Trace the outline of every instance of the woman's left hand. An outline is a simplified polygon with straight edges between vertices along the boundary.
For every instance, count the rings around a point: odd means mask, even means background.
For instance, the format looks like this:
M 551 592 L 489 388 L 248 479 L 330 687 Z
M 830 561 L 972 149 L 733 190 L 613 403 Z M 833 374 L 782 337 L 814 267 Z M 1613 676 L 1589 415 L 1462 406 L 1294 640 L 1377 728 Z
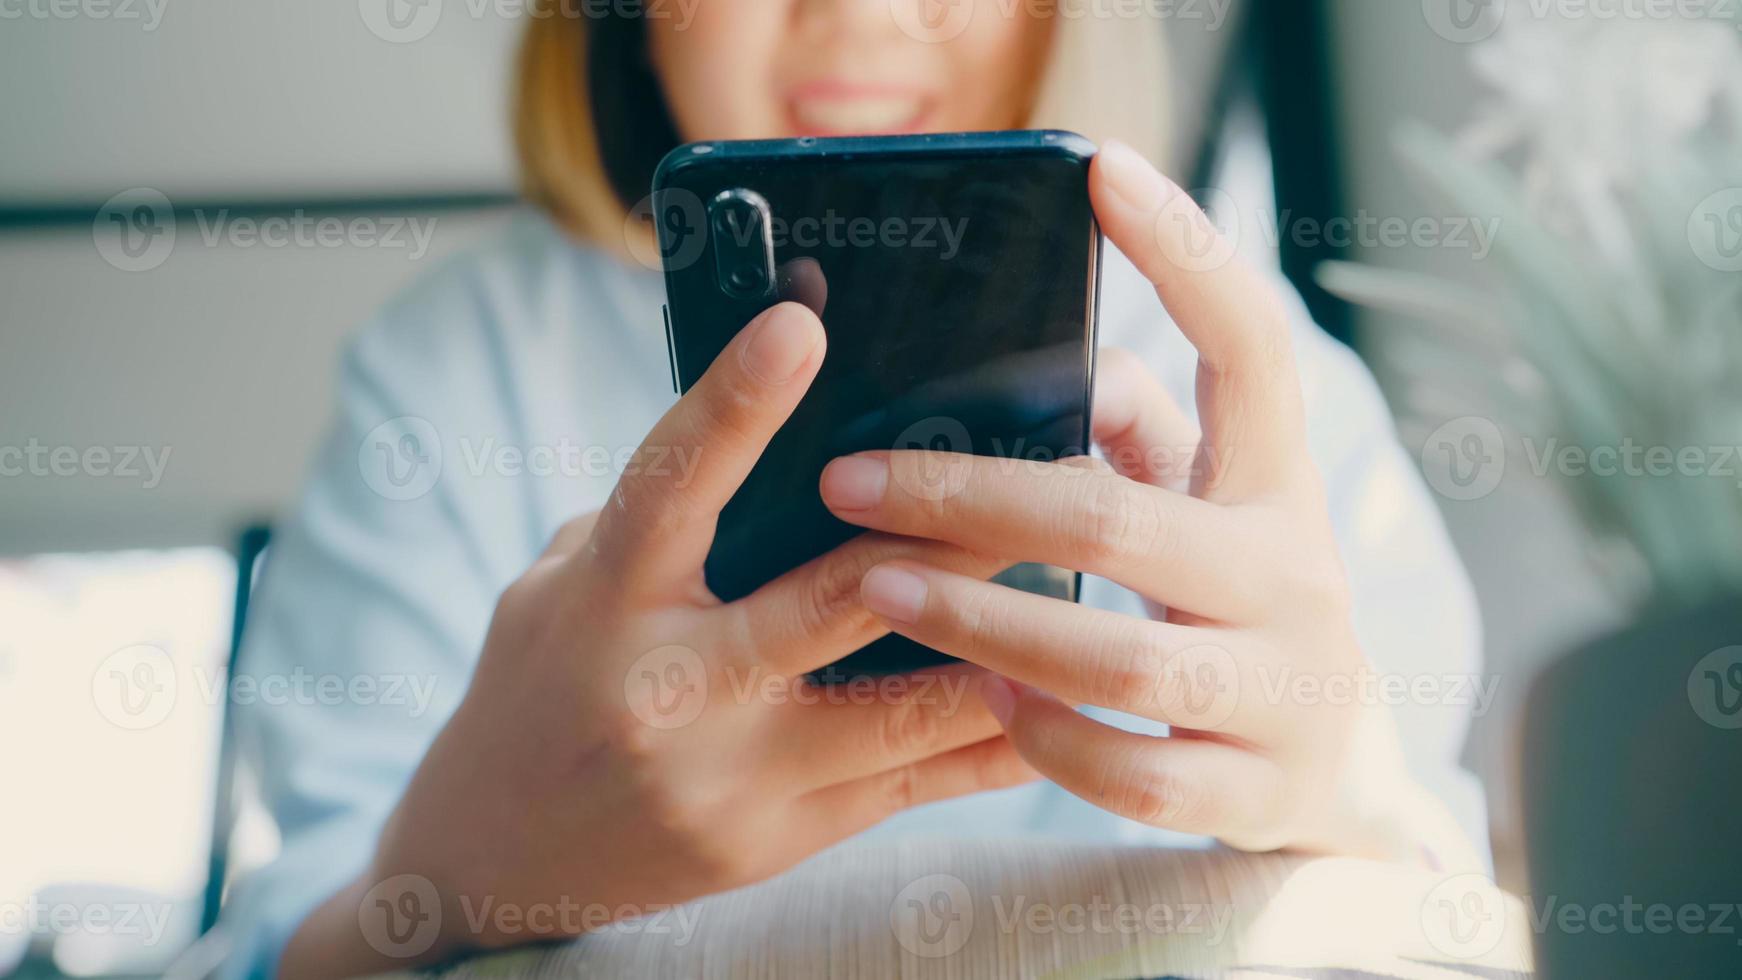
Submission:
M 1093 436 L 1107 459 L 1048 463 L 915 451 L 870 453 L 834 460 L 823 474 L 820 492 L 837 517 L 865 528 L 940 541 L 1012 560 L 1048 563 L 1108 578 L 1148 599 L 1157 618 L 1132 617 L 1031 594 L 912 562 L 880 564 L 863 579 L 862 598 L 897 633 L 1005 675 L 1013 684 L 988 683 L 985 697 L 1025 761 L 1060 785 L 1104 809 L 1150 824 L 1213 837 L 1245 850 L 1298 850 L 1466 865 L 1468 847 L 1445 811 L 1407 773 L 1388 709 L 1359 694 L 1373 675 L 1354 635 L 1348 592 L 1318 475 L 1308 454 L 1304 410 L 1284 309 L 1267 282 L 1236 260 L 1197 205 L 1132 150 L 1110 142 L 1091 169 L 1091 194 L 1104 231 L 1148 278 L 1199 356 L 1197 391 L 1201 435 L 1133 356 L 1104 352 L 1097 381 Z M 1066 702 L 1098 705 L 1166 723 L 1172 735 L 1160 738 L 1126 732 L 1079 714 Z

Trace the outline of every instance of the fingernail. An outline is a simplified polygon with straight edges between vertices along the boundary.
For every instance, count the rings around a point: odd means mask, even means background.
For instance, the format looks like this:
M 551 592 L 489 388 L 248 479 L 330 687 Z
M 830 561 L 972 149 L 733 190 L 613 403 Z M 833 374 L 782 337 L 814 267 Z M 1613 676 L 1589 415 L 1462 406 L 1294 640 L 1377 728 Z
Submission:
M 1017 695 L 1013 682 L 1002 676 L 993 674 L 985 677 L 982 683 L 981 696 L 988 709 L 1003 727 L 1008 725 L 1014 711 Z
M 904 624 L 913 624 L 919 620 L 928 594 L 928 585 L 922 577 L 899 567 L 879 566 L 868 572 L 862 581 L 861 596 L 867 607 L 878 616 Z
M 757 320 L 750 328 L 753 332 L 741 353 L 742 363 L 746 370 L 765 384 L 777 386 L 788 382 L 807 362 L 816 344 L 815 329 L 810 317 L 798 310 L 783 305 L 773 308 Z
M 1117 140 L 1108 140 L 1099 151 L 1100 166 L 1106 176 L 1109 190 L 1128 207 L 1143 212 L 1152 212 L 1160 209 L 1177 188 L 1133 148 Z
M 838 510 L 853 511 L 870 510 L 879 505 L 883 498 L 888 478 L 887 464 L 881 459 L 864 456 L 840 457 L 828 464 L 821 477 L 820 490 L 824 501 L 831 507 Z

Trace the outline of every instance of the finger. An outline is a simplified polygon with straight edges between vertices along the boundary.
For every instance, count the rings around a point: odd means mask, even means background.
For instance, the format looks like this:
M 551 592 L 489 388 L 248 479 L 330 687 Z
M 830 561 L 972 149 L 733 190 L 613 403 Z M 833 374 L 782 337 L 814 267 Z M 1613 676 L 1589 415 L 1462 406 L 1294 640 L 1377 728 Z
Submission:
M 1117 348 L 1099 351 L 1096 374 L 1092 437 L 1116 472 L 1131 479 L 1183 492 L 1191 490 L 1192 463 L 1198 454 L 1199 429 L 1136 354 Z
M 1184 728 L 1262 742 L 1276 732 L 1278 710 L 1265 710 L 1257 696 L 1258 678 L 1259 656 L 1233 633 L 1131 617 L 975 580 L 906 562 L 879 565 L 866 576 L 863 589 L 867 606 L 885 619 L 897 633 L 1074 702 L 1097 705 Z
M 1233 250 L 1191 198 L 1125 144 L 1109 140 L 1091 166 L 1090 189 L 1097 216 L 1107 236 L 1153 283 L 1162 302 L 1200 357 L 1196 396 L 1206 447 L 1215 447 L 1225 456 L 1238 447 L 1212 499 L 1241 499 L 1293 487 L 1305 465 L 1304 414 L 1286 315 L 1271 284 L 1233 255 Z
M 664 582 L 699 569 L 710 546 L 718 514 L 754 466 L 770 439 L 798 405 L 821 366 L 825 346 L 824 329 L 813 313 L 799 304 L 785 303 L 766 310 L 732 340 L 699 381 L 658 422 L 630 462 L 598 524 L 599 549 L 628 584 L 643 580 Z
M 1016 560 L 1051 564 L 1108 578 L 1163 605 L 1223 621 L 1245 618 L 1269 601 L 1269 591 L 1252 570 L 1269 567 L 1256 528 L 1228 508 L 1126 479 L 1093 461 L 1073 460 L 1058 464 L 918 451 L 864 453 L 831 461 L 819 480 L 822 497 L 836 517 L 853 524 L 898 535 L 931 539 Z
M 818 790 L 800 798 L 799 807 L 812 834 L 820 837 L 818 847 L 852 836 L 898 813 L 922 804 L 1029 783 L 1038 778 L 1038 773 L 1022 759 L 1007 739 L 1000 736 L 941 755 L 864 778 Z
M 1018 753 L 1036 770 L 1084 800 L 1109 811 L 1146 824 L 1187 833 L 1242 839 L 1242 830 L 1273 815 L 1282 785 L 1282 773 L 1272 761 L 1240 747 L 1212 740 L 1152 736 L 1123 731 L 1085 716 L 1047 694 L 1022 685 L 1005 685 L 1007 700 L 992 692 L 999 684 L 988 684 L 988 695 Z
M 794 774 L 797 783 L 816 789 L 868 777 L 937 756 L 1000 735 L 1001 729 L 978 693 L 987 672 L 971 665 L 953 664 L 908 674 L 859 678 L 824 686 L 797 679 L 792 703 L 779 712 L 779 737 L 773 753 L 778 771 Z
M 976 577 L 989 578 L 1013 564 L 1012 560 L 985 555 L 942 542 L 874 533 L 863 535 L 767 583 L 751 595 L 724 608 L 720 614 L 733 617 L 731 633 L 741 654 L 733 658 L 746 668 L 759 666 L 786 677 L 797 677 L 835 662 L 888 633 L 881 620 L 864 608 L 859 583 L 869 569 L 887 560 L 908 559 Z

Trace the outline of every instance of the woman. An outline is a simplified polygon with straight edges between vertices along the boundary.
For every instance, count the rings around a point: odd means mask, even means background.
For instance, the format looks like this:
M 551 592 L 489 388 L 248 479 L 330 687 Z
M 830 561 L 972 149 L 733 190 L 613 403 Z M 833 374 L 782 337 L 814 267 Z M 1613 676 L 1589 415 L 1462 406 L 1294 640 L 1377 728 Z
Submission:
M 331 674 L 433 692 L 430 703 L 349 696 L 342 705 L 265 707 L 245 718 L 286 843 L 281 858 L 242 888 L 230 911 L 241 969 L 299 977 L 355 974 L 599 926 L 584 918 L 505 930 L 483 907 L 651 909 L 764 879 L 848 836 L 944 830 L 1293 848 L 1447 867 L 1475 861 L 1444 799 L 1475 823 L 1480 804 L 1453 763 L 1466 720 L 1457 704 L 1387 706 L 1344 680 L 1471 674 L 1478 640 L 1470 591 L 1368 376 L 1271 284 L 1229 256 L 1202 213 L 1144 159 L 1158 151 L 1159 29 L 1152 21 L 1049 17 L 1030 4 L 954 4 L 956 19 L 924 20 L 920 0 L 696 4 L 692 18 L 563 15 L 541 8 L 524 49 L 517 126 L 528 191 L 545 213 L 417 285 L 362 334 L 345 363 L 339 420 L 298 511 L 277 541 L 250 627 L 243 672 Z M 1094 429 L 1107 463 L 999 468 L 976 458 L 874 453 L 832 462 L 818 489 L 835 514 L 872 532 L 732 605 L 710 597 L 699 574 L 716 514 L 828 357 L 822 324 L 802 306 L 780 305 L 748 325 L 691 393 L 671 405 L 660 325 L 661 279 L 626 258 L 642 232 L 625 218 L 662 154 L 679 140 L 1004 128 L 1053 125 L 1107 140 L 1091 172 L 1091 197 L 1108 238 L 1101 360 Z M 801 677 L 891 629 L 964 658 L 935 684 L 848 700 L 817 697 Z M 1092 573 L 1082 607 L 1012 593 L 984 580 L 1014 561 L 1046 561 Z M 925 466 L 960 489 L 939 505 L 908 493 Z

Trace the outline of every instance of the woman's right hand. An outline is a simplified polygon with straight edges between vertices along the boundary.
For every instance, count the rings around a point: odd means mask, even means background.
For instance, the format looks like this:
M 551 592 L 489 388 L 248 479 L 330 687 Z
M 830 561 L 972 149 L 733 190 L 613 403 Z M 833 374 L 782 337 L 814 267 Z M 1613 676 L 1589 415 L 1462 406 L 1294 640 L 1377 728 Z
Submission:
M 813 381 L 824 357 L 824 330 L 806 307 L 783 303 L 754 320 L 649 435 L 603 511 L 565 525 L 542 556 L 501 597 L 469 692 L 420 765 L 382 835 L 372 868 L 304 921 L 281 959 L 283 975 L 343 975 L 438 961 L 460 951 L 554 938 L 767 878 L 907 807 L 1034 779 L 979 698 L 980 670 L 961 664 L 869 686 L 819 689 L 804 678 L 885 632 L 858 598 L 862 574 L 878 563 L 901 557 L 985 578 L 1005 563 L 935 542 L 867 534 L 728 605 L 711 595 L 701 572 L 719 513 Z

